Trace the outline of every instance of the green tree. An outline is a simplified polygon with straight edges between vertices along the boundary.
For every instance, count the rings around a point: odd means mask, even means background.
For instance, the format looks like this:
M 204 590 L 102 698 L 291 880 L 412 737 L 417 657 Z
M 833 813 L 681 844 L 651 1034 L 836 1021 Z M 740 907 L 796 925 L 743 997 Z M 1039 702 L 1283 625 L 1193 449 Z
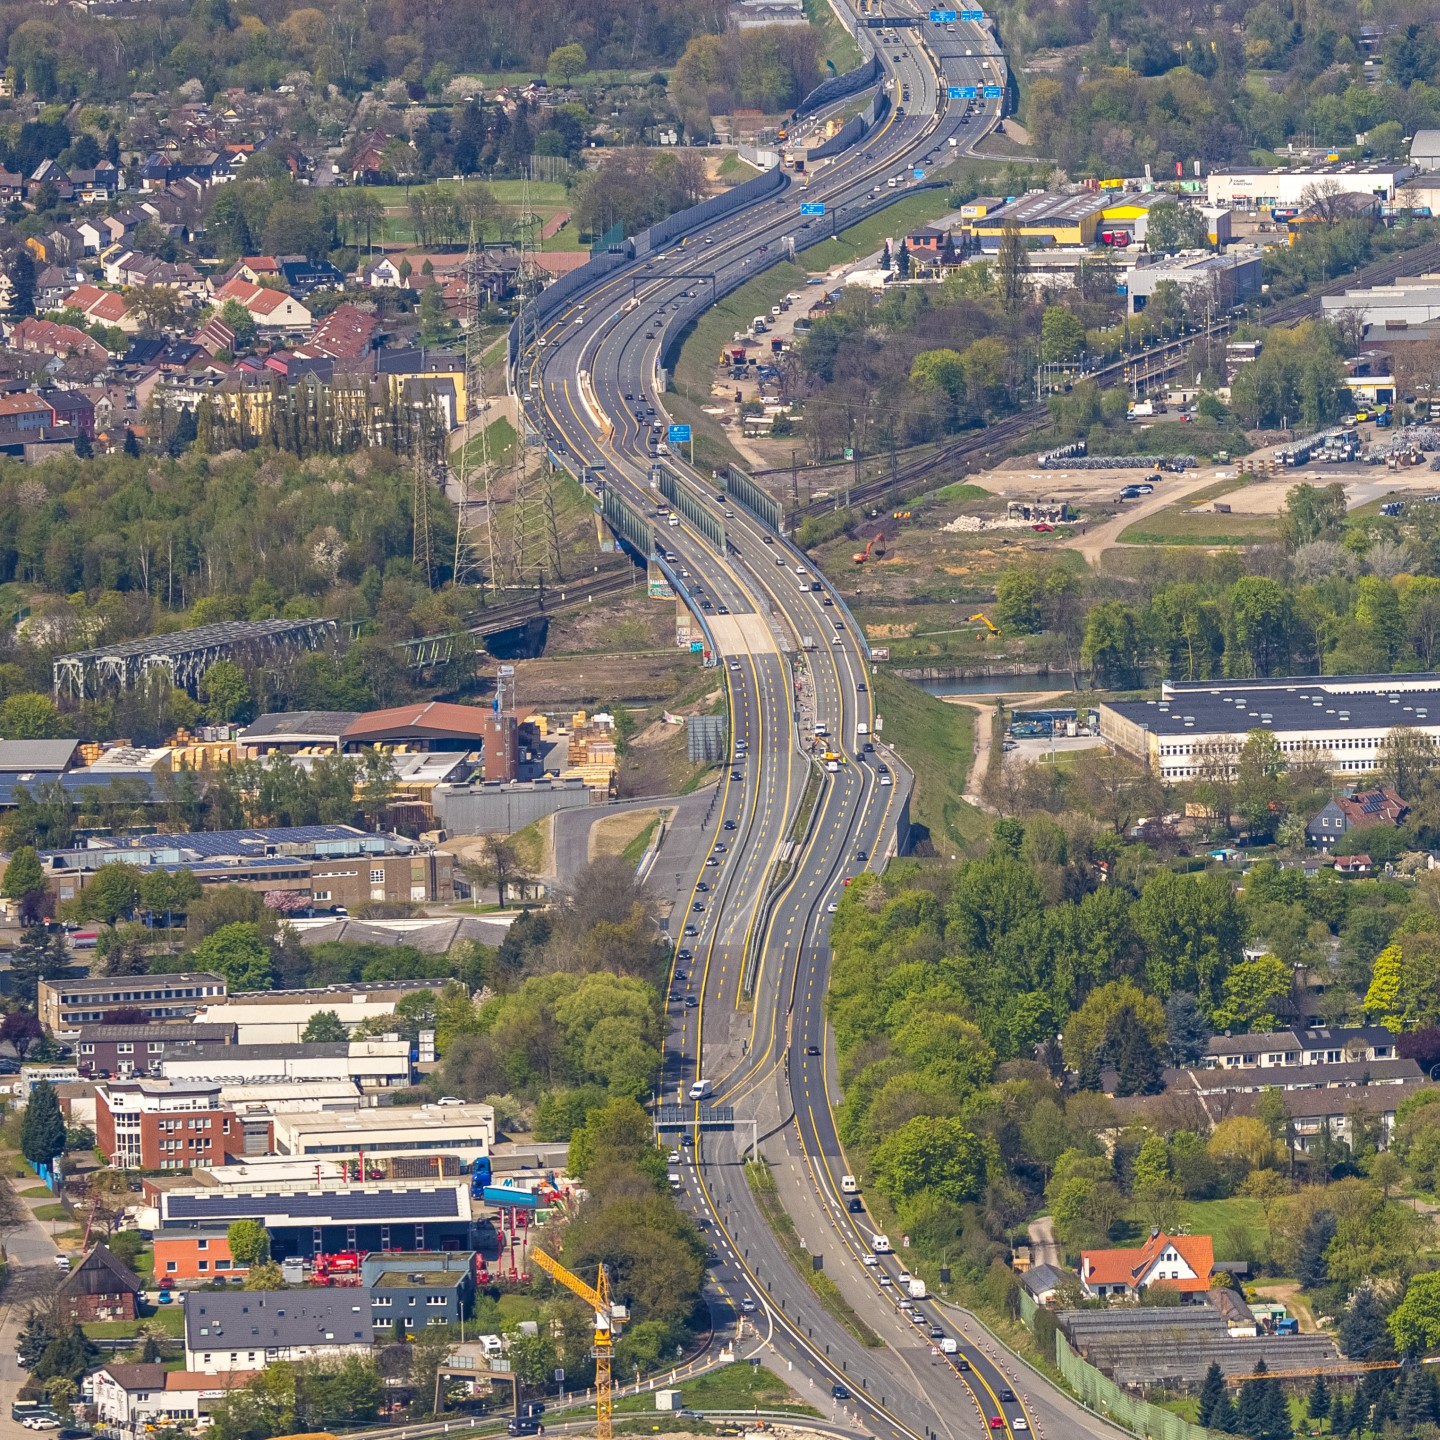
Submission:
M 1435 1350 L 1440 1344 L 1440 1271 L 1431 1271 L 1413 1276 L 1408 1284 L 1403 1298 L 1388 1318 L 1389 1332 L 1396 1348 L 1402 1356 L 1414 1356 Z
M 1324 1420 L 1330 1411 L 1331 1398 L 1323 1374 L 1317 1373 L 1307 1397 L 1306 1409 L 1308 1417 L 1318 1422 Z
M 251 691 L 243 670 L 232 661 L 220 660 L 211 665 L 200 678 L 198 689 L 200 697 L 206 704 L 207 714 L 215 723 L 228 724 L 248 717 L 252 703 Z
M 202 887 L 192 870 L 181 869 L 175 871 L 155 870 L 144 873 L 140 882 L 140 904 L 151 916 L 164 916 L 168 923 L 174 915 L 186 915 L 190 905 L 201 898 Z
M 977 1138 L 957 1119 L 922 1115 L 906 1122 L 878 1147 L 872 1159 L 878 1187 L 897 1205 L 923 1193 L 933 1198 L 959 1203 L 974 1199 L 984 1184 L 986 1169 L 984 1150 Z
M 1203 214 L 1197 209 L 1170 201 L 1162 201 L 1148 211 L 1145 244 L 1152 252 L 1171 253 L 1183 249 L 1205 248 L 1208 244 L 1208 224 Z
M 1050 363 L 1076 360 L 1083 356 L 1086 345 L 1085 327 L 1071 310 L 1062 305 L 1049 305 L 1043 311 L 1041 335 L 1041 359 Z
M 263 1222 L 253 1219 L 240 1219 L 231 1223 L 227 1230 L 227 1244 L 231 1257 L 236 1264 L 247 1268 L 267 1262 L 270 1257 L 270 1235 Z
M 60 737 L 66 729 L 66 722 L 49 696 L 33 692 L 24 692 L 11 695 L 0 703 L 0 737 L 8 739 L 42 739 Z
M 21 846 L 14 851 L 5 867 L 0 893 L 14 903 L 22 925 L 34 923 L 41 913 L 46 892 L 44 869 L 34 846 Z
M 551 52 L 546 65 L 546 75 L 562 86 L 569 86 L 576 76 L 584 72 L 589 60 L 583 45 L 571 42 L 558 47 Z
M 325 1043 L 342 1042 L 348 1039 L 348 1031 L 335 1010 L 321 1010 L 312 1016 L 302 1032 L 301 1041 L 307 1043 Z
M 1210 1427 L 1216 1408 L 1227 1395 L 1224 1374 L 1217 1362 L 1212 1362 L 1206 1372 L 1199 1394 L 1198 1423 L 1203 1427 Z
M 120 918 L 132 916 L 140 901 L 140 883 L 143 877 L 139 867 L 117 861 L 101 865 L 90 882 L 82 891 L 78 898 L 82 912 L 86 918 L 108 925 L 114 925 Z
M 570 1143 L 568 1161 L 569 1172 L 583 1179 L 600 1164 L 615 1163 L 633 1166 L 649 1177 L 658 1186 L 665 1178 L 664 1154 L 656 1147 L 649 1117 L 638 1102 L 629 1098 L 617 1098 L 590 1112 L 584 1125 L 573 1133 Z
M 1237 963 L 1223 981 L 1223 999 L 1215 1012 L 1216 1027 L 1240 1032 L 1271 1030 L 1277 1027 L 1276 1003 L 1289 997 L 1292 980 L 1292 970 L 1275 956 L 1267 954 Z
M 221 927 L 201 941 L 194 949 L 190 958 L 196 970 L 213 972 L 221 975 L 232 992 L 272 989 L 274 978 L 271 952 L 256 923 L 236 922 Z
M 257 333 L 257 324 L 250 311 L 237 300 L 231 299 L 225 302 L 218 317 L 234 334 L 234 350 L 247 349 L 254 343 Z
M 56 1093 L 50 1082 L 41 1080 L 32 1090 L 23 1115 L 21 1131 L 21 1151 L 25 1158 L 36 1167 L 49 1165 L 63 1152 L 66 1128 Z
M 248 1290 L 269 1291 L 285 1289 L 283 1272 L 279 1264 L 270 1259 L 253 1265 L 246 1276 L 243 1287 Z

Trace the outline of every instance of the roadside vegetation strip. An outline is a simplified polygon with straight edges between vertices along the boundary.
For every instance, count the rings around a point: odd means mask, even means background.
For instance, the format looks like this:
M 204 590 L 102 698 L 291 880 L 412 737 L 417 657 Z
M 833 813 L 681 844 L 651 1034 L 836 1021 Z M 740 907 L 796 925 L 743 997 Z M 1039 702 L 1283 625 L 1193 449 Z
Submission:
M 885 1342 L 863 1320 L 844 1297 L 833 1279 L 823 1272 L 812 1269 L 810 1252 L 801 1246 L 793 1221 L 781 1202 L 773 1175 L 764 1162 L 748 1162 L 745 1167 L 747 1181 L 760 1209 L 786 1256 L 810 1287 L 826 1311 L 861 1343 L 868 1348 L 882 1348 Z

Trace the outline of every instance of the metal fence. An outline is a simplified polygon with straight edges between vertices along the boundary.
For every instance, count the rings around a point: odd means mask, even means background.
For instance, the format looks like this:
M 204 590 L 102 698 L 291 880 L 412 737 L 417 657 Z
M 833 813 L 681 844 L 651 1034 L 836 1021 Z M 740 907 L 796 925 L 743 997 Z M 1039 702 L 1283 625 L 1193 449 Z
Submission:
M 1117 1385 L 1084 1361 L 1070 1346 L 1063 1335 L 1057 1332 L 1055 1339 L 1057 1365 L 1068 1387 L 1090 1408 L 1148 1440 L 1214 1440 L 1210 1432 L 1148 1402 L 1126 1394 Z

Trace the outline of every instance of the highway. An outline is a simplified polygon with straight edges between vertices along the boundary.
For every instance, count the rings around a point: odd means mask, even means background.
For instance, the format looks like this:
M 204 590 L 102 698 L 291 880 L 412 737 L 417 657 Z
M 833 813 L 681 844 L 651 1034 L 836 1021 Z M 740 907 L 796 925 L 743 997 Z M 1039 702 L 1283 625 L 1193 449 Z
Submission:
M 877 200 L 905 194 L 911 173 L 973 148 L 999 118 L 994 100 L 967 122 L 949 86 L 1004 84 L 1004 60 L 983 24 L 934 25 L 912 8 L 894 43 L 877 44 L 893 104 L 886 119 L 854 148 L 748 209 L 695 229 L 662 253 L 640 257 L 573 297 L 518 357 L 516 381 L 528 422 L 575 473 L 598 478 L 656 524 L 655 539 L 674 584 L 709 629 L 729 700 L 731 755 L 705 826 L 710 845 L 670 926 L 676 944 L 663 1100 L 685 1105 L 691 1082 L 704 1078 L 711 1092 L 688 1115 L 671 1167 L 714 1247 L 711 1281 L 742 1317 L 762 1318 L 796 1388 L 841 1422 L 905 1440 L 996 1434 L 1119 1434 L 1035 1379 L 1028 1397 L 960 1316 L 923 1301 L 909 1319 L 899 1309 L 901 1267 L 895 1254 L 875 1255 L 863 1200 L 854 1214 L 838 1178 L 849 1171 L 835 1127 L 833 1057 L 825 1019 L 830 917 L 846 883 L 865 868 L 881 868 L 903 841 L 913 776 L 879 731 L 865 645 L 843 605 L 803 557 L 717 483 L 668 456 L 665 463 L 705 511 L 726 525 L 723 554 L 690 518 L 662 518 L 650 474 L 664 413 L 656 372 L 675 309 L 713 275 L 720 289 L 781 259 L 784 236 L 818 222 L 828 230 Z M 741 1165 L 743 1151 L 758 1137 L 804 1249 L 824 1255 L 825 1272 L 879 1343 L 823 1306 L 773 1233 Z M 714 1105 L 733 1109 L 734 1128 L 708 1128 L 700 1118 Z M 827 207 L 824 221 L 799 217 L 800 196 Z

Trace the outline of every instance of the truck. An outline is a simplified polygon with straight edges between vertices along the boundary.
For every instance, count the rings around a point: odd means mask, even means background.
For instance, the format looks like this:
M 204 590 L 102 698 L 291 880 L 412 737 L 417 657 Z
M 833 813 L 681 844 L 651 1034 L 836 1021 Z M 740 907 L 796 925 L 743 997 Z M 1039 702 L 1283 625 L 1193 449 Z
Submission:
M 912 1277 L 908 1283 L 908 1294 L 913 1299 L 922 1300 L 927 1298 L 927 1292 L 926 1283 L 921 1279 Z
M 1154 401 L 1145 400 L 1133 403 L 1129 408 L 1129 415 L 1135 418 L 1152 417 L 1156 412 Z
M 811 651 L 816 650 L 816 642 L 814 636 L 809 634 L 805 634 L 801 636 L 801 644 L 803 649 Z

